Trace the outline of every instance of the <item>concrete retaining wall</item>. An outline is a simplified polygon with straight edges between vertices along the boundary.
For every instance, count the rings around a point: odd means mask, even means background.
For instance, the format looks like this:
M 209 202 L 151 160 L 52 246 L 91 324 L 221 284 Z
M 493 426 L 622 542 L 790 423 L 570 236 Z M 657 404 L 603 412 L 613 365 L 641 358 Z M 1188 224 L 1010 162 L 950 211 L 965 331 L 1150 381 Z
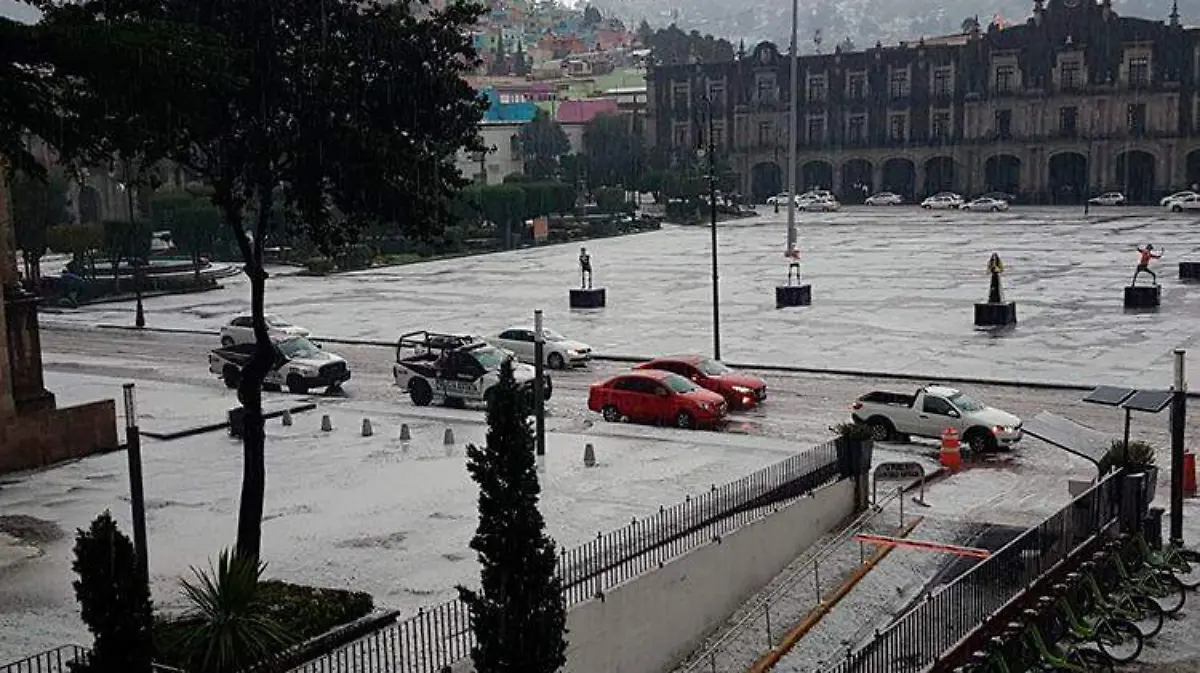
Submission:
M 56 463 L 118 448 L 117 431 L 114 400 L 106 400 L 72 407 L 32 412 L 0 420 L 0 474 L 43 467 Z
M 594 599 L 574 607 L 567 616 L 568 637 L 567 670 L 573 673 L 662 673 L 696 649 L 709 634 L 788 565 L 827 532 L 853 515 L 854 487 L 853 480 L 841 480 L 727 536 L 667 563 L 662 569 L 648 573 L 610 590 L 603 601 Z M 473 669 L 468 661 L 460 661 L 452 669 L 454 673 L 467 673 Z

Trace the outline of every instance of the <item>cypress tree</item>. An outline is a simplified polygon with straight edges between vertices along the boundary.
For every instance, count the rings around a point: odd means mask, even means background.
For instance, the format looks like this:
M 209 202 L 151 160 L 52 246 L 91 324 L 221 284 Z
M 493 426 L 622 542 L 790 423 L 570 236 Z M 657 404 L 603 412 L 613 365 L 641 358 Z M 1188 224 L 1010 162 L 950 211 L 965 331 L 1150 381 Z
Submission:
M 77 673 L 150 673 L 153 654 L 152 629 L 152 607 L 148 587 L 140 579 L 136 554 L 132 543 L 118 528 L 110 513 L 106 510 L 92 522 L 88 530 L 78 530 L 76 538 L 73 567 L 79 578 L 72 584 L 81 609 L 81 617 L 94 636 L 94 645 L 84 663 L 72 666 Z
M 469 546 L 476 551 L 481 565 L 481 585 L 478 592 L 459 586 L 459 594 L 471 609 L 471 625 L 477 640 L 470 653 L 477 673 L 555 673 L 565 664 L 565 606 L 561 582 L 556 575 L 557 553 L 554 541 L 545 534 L 545 522 L 537 506 L 540 493 L 534 453 L 534 436 L 529 422 L 531 397 L 517 387 L 510 361 L 501 367 L 500 380 L 489 395 L 487 440 L 484 447 L 467 446 L 468 471 L 480 487 L 478 528 Z

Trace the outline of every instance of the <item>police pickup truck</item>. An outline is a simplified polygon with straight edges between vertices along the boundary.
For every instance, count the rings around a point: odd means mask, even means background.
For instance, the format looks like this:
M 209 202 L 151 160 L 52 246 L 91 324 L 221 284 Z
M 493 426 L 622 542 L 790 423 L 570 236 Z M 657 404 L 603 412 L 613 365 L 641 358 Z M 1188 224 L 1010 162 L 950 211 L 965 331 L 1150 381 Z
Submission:
M 413 403 L 418 406 L 427 406 L 437 399 L 447 405 L 460 406 L 467 402 L 486 402 L 492 388 L 498 383 L 501 364 L 507 360 L 513 360 L 513 371 L 517 385 L 528 390 L 532 398 L 535 375 L 534 367 L 516 362 L 511 352 L 491 345 L 481 339 L 470 336 L 441 334 L 419 331 L 402 335 L 397 342 L 396 362 L 393 367 L 395 385 L 408 392 Z M 549 400 L 552 390 L 550 376 L 544 375 L 544 398 Z
M 263 383 L 264 389 L 282 389 L 285 385 L 290 393 L 305 394 L 312 388 L 323 388 L 335 390 L 352 377 L 347 364 L 343 357 L 325 351 L 304 337 L 292 336 L 273 339 L 272 344 L 275 355 L 275 360 Z M 229 388 L 235 388 L 240 384 L 242 368 L 250 362 L 256 348 L 256 343 L 242 343 L 213 350 L 209 356 L 209 367 L 211 372 L 221 377 Z

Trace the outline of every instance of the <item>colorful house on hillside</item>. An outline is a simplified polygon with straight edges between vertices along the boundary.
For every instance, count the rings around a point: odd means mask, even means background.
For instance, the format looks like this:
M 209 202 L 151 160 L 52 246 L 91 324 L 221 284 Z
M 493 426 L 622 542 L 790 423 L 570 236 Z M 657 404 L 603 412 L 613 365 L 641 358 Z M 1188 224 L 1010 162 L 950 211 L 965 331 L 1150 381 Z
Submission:
M 619 111 L 617 99 L 615 97 L 584 100 L 569 100 L 561 101 L 557 107 L 557 121 L 562 124 L 585 124 L 593 120 L 596 116 L 604 114 L 616 115 Z
M 484 122 L 528 122 L 534 118 L 538 109 L 535 103 L 526 101 L 518 102 L 503 102 L 499 93 L 493 88 L 489 87 L 479 92 L 489 101 L 489 107 L 483 118 Z

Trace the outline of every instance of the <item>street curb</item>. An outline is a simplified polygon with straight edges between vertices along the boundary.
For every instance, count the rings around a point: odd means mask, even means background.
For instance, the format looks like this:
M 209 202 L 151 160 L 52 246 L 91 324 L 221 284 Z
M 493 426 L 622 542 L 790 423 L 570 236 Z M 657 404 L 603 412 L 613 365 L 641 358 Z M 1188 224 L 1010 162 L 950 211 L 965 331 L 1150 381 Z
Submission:
M 1072 391 L 1090 391 L 1098 386 L 1046 381 L 1031 381 L 974 377 L 962 377 L 865 370 L 829 368 L 724 361 L 733 368 L 757 371 L 823 375 L 841 377 L 909 381 L 929 383 L 951 383 L 1045 390 Z M 215 336 L 218 331 L 154 327 L 138 328 L 133 326 L 98 324 L 96 328 L 118 330 L 189 334 Z M 345 345 L 392 348 L 396 343 L 391 341 L 311 336 L 312 341 Z M 654 359 L 648 356 L 620 354 L 594 354 L 591 359 L 599 361 L 636 364 Z M 1200 398 L 1200 391 L 1189 391 L 1186 395 L 1190 398 Z
M 171 441 L 228 428 L 230 424 L 227 420 L 223 422 L 208 424 L 170 433 L 160 433 L 141 430 L 138 434 L 162 441 Z M 301 413 L 316 409 L 317 405 L 313 403 L 306 403 L 262 414 L 265 420 L 276 418 L 286 413 Z

